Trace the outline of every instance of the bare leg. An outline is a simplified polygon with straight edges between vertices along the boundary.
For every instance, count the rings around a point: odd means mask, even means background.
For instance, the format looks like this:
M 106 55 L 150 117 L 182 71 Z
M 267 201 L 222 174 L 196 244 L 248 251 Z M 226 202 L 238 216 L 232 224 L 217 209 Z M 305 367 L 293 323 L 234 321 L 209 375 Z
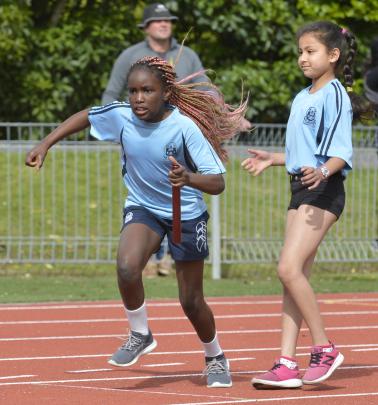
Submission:
M 142 271 L 153 252 L 157 250 L 161 241 L 160 236 L 144 224 L 133 223 L 126 226 L 121 233 L 119 243 L 117 258 L 117 268 L 118 284 L 120 293 L 125 306 L 129 310 L 134 310 L 140 308 L 144 301 L 144 289 L 142 279 Z
M 312 206 L 303 205 L 294 213 L 288 213 L 288 224 L 278 270 L 280 279 L 284 287 L 283 323 L 282 344 L 282 354 L 293 358 L 300 325 L 303 317 L 310 330 L 314 345 L 327 345 L 328 341 L 320 314 L 315 295 L 308 281 L 310 268 L 318 247 L 331 225 L 335 222 L 336 218 L 332 213 Z
M 202 261 L 176 261 L 176 275 L 178 282 L 180 303 L 186 315 L 192 324 L 202 342 L 209 342 L 214 339 L 216 331 L 214 317 L 212 311 L 205 301 L 203 293 L 203 272 L 204 262 Z

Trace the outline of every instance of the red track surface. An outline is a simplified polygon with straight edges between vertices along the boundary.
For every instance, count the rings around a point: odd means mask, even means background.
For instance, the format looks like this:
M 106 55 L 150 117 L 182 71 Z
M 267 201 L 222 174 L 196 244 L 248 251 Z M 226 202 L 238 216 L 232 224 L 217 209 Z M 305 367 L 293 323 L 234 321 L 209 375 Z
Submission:
M 213 298 L 208 300 L 215 314 L 220 341 L 230 361 L 233 380 L 233 388 L 208 389 L 201 374 L 204 367 L 202 347 L 176 300 L 148 301 L 149 324 L 159 345 L 154 352 L 141 358 L 139 362 L 128 368 L 114 368 L 107 364 L 107 359 L 120 344 L 127 331 L 127 325 L 120 302 L 89 302 L 21 305 L 0 305 L 0 403 L 14 405 L 113 404 L 157 404 L 228 404 L 279 403 L 283 405 L 300 404 L 322 404 L 363 405 L 378 404 L 378 385 L 377 381 L 378 361 L 378 294 L 364 294 L 320 295 L 319 299 L 329 337 L 335 341 L 345 356 L 345 362 L 326 383 L 316 386 L 307 386 L 298 390 L 254 390 L 249 382 L 256 373 L 269 369 L 279 353 L 280 330 L 280 297 L 255 297 Z M 304 328 L 299 339 L 298 359 L 302 370 L 307 366 L 310 341 L 308 331 Z

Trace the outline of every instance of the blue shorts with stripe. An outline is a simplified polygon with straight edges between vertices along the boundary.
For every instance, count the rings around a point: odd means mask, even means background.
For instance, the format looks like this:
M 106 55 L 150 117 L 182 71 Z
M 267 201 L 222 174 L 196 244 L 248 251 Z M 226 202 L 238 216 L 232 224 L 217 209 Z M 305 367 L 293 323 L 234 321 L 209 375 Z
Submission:
M 159 217 L 153 214 L 145 208 L 138 206 L 129 206 L 124 208 L 123 225 L 122 229 L 132 223 L 141 223 L 146 225 L 160 236 L 162 241 L 165 235 L 167 236 L 170 254 L 174 260 L 181 261 L 192 261 L 203 260 L 209 255 L 207 233 L 207 223 L 209 216 L 207 211 L 203 212 L 199 217 L 181 222 L 181 244 L 174 244 L 172 241 L 172 220 Z

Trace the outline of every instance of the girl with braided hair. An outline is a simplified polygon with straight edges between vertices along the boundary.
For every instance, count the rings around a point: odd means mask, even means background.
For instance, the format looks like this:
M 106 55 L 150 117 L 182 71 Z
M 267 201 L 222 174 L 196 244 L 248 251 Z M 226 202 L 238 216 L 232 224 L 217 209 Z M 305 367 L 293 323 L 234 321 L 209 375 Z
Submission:
M 220 143 L 236 134 L 246 109 L 246 102 L 234 109 L 225 104 L 222 96 L 212 84 L 200 82 L 201 87 L 209 86 L 211 91 L 197 90 L 194 85 L 177 82 L 173 66 L 159 57 L 145 57 L 136 62 L 131 68 L 127 78 L 129 102 L 116 102 L 82 111 L 70 117 L 44 139 L 26 156 L 26 164 L 39 169 L 42 165 L 49 148 L 61 139 L 90 125 L 90 132 L 96 139 L 120 143 L 122 155 L 122 176 L 128 190 L 117 256 L 117 268 L 118 284 L 129 323 L 129 335 L 126 341 L 114 354 L 108 362 L 115 366 L 126 367 L 135 363 L 141 355 L 151 352 L 157 345 L 149 328 L 145 300 L 142 272 L 151 255 L 158 250 L 163 238 L 167 234 L 170 253 L 175 261 L 180 303 L 203 345 L 205 356 L 207 380 L 207 387 L 230 387 L 232 383 L 228 363 L 218 341 L 213 314 L 203 296 L 203 281 L 204 259 L 208 256 L 207 227 L 208 215 L 202 192 L 217 195 L 224 190 L 223 164 L 226 154 Z M 178 244 L 172 242 L 172 186 L 181 187 L 182 242 Z M 176 165 L 176 169 L 171 169 L 172 163 Z
M 258 150 L 249 150 L 251 156 L 242 162 L 242 166 L 253 175 L 258 175 L 268 167 L 285 165 L 290 177 L 291 199 L 288 209 L 284 242 L 278 265 L 278 276 L 283 286 L 281 353 L 271 370 L 252 379 L 252 384 L 257 388 L 267 386 L 294 388 L 307 384 L 317 384 L 327 379 L 342 364 L 344 357 L 327 337 L 314 292 L 309 282 L 310 271 L 319 245 L 330 228 L 341 215 L 345 204 L 344 179 L 352 167 L 352 115 L 359 118 L 365 111 L 359 97 L 352 92 L 353 80 L 352 65 L 356 50 L 356 40 L 351 32 L 331 22 L 321 21 L 306 25 L 298 31 L 297 36 L 299 54 L 298 64 L 305 77 L 311 80 L 311 85 L 300 92 L 293 101 L 287 126 L 285 153 L 274 153 Z M 313 344 L 309 366 L 301 379 L 295 356 L 297 341 L 303 319 L 307 323 Z M 336 77 L 340 72 L 343 76 L 346 89 Z

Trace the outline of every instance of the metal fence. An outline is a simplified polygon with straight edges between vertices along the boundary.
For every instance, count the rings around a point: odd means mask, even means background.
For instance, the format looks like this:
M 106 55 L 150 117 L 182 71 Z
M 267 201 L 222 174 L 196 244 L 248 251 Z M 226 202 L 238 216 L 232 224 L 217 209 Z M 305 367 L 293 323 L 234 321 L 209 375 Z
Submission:
M 114 262 L 121 220 L 121 210 L 126 192 L 120 177 L 119 152 L 117 145 L 89 140 L 86 132 L 52 147 L 42 170 L 38 172 L 24 165 L 25 154 L 35 143 L 53 129 L 55 124 L 36 124 L 2 123 L 0 130 L 0 263 L 99 263 Z M 289 196 L 289 184 L 284 168 L 272 168 L 256 178 L 241 170 L 240 163 L 247 155 L 247 147 L 260 147 L 280 151 L 284 144 L 285 125 L 267 125 L 259 124 L 251 134 L 243 135 L 229 143 L 228 147 L 230 159 L 227 165 L 226 190 L 220 197 L 207 197 L 211 219 L 210 236 L 212 251 L 209 261 L 213 263 L 213 273 L 217 278 L 222 263 L 272 262 L 277 260 L 282 242 L 286 209 Z M 347 201 L 344 213 L 320 247 L 317 261 L 341 262 L 345 261 L 378 262 L 378 224 L 377 201 L 378 179 L 377 140 L 378 127 L 355 126 L 354 131 L 354 169 L 346 181 Z

